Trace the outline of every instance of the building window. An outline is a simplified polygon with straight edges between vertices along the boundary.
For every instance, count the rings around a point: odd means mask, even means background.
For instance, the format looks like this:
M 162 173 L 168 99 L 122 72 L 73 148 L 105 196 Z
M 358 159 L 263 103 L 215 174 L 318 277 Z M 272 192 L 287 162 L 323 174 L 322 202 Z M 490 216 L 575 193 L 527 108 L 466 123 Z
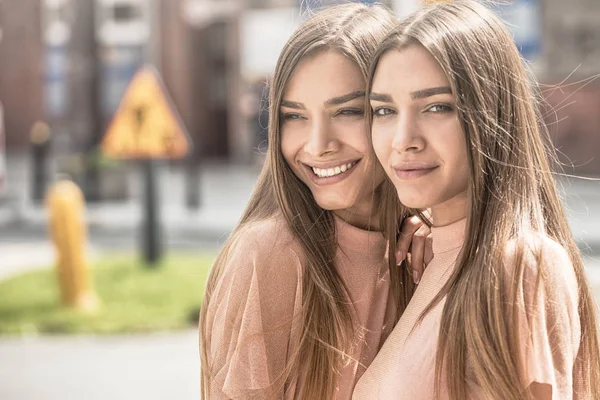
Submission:
M 132 4 L 120 3 L 122 4 L 116 3 L 113 8 L 113 20 L 116 22 L 126 22 L 141 18 L 141 11 L 139 7 Z

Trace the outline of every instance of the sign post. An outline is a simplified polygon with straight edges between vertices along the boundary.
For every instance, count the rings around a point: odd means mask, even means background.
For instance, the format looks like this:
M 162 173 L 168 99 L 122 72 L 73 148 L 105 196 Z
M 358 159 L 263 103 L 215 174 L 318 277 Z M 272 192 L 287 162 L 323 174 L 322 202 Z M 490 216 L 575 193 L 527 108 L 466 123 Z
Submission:
M 5 138 L 4 126 L 3 113 L 3 107 L 1 102 L 0 105 L 0 196 L 2 196 L 6 189 L 6 182 L 7 178 L 6 173 L 6 161 Z
M 144 166 L 145 196 L 144 203 L 144 222 L 142 229 L 144 259 L 148 265 L 155 266 L 162 257 L 159 210 L 156 176 L 156 161 L 163 159 L 181 159 L 187 156 L 192 148 L 187 132 L 170 99 L 157 71 L 152 66 L 144 66 L 136 73 L 128 87 L 102 141 L 102 150 L 106 155 L 114 158 L 140 160 Z

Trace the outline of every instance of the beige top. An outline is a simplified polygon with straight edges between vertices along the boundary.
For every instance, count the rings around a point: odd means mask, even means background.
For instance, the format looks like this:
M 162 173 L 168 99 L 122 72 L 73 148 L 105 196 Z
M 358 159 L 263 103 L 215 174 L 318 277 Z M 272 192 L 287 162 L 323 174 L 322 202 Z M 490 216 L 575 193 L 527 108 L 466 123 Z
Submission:
M 210 360 L 216 372 L 212 379 L 210 399 L 254 399 L 275 398 L 296 399 L 302 384 L 298 379 L 298 371 L 293 371 L 291 375 L 294 381 L 286 383 L 285 393 L 272 394 L 273 384 L 283 369 L 292 349 L 292 343 L 298 337 L 302 299 L 303 256 L 298 244 L 293 238 L 282 217 L 254 223 L 246 227 L 235 242 L 221 278 L 216 287 L 207 315 L 207 327 L 211 335 L 208 343 Z M 374 358 L 383 342 L 393 327 L 396 309 L 389 292 L 389 272 L 385 260 L 385 241 L 381 233 L 365 231 L 350 225 L 336 217 L 336 228 L 338 243 L 335 265 L 347 286 L 354 319 L 358 322 L 357 332 L 350 356 L 355 361 L 339 367 L 339 377 L 335 399 L 350 399 L 355 383 Z
M 445 302 L 445 298 L 432 309 L 419 324 L 414 326 L 422 312 L 450 277 L 463 243 L 466 218 L 446 227 L 432 228 L 434 258 L 428 266 L 408 307 L 374 361 L 358 382 L 353 396 L 353 400 L 394 399 L 414 399 L 425 400 L 434 399 L 435 366 L 441 316 Z M 519 317 L 521 322 L 519 326 L 527 328 L 521 330 L 523 362 L 529 383 L 535 382 L 551 384 L 553 388 L 553 399 L 574 399 L 573 369 L 580 342 L 580 326 L 577 307 L 578 303 L 577 283 L 572 265 L 564 249 L 549 238 L 533 239 L 542 246 L 543 264 L 548 277 L 540 286 L 538 297 L 533 296 L 538 269 L 533 254 L 525 254 L 525 271 L 521 291 L 519 308 L 524 311 Z M 471 387 L 470 398 L 483 398 L 477 387 Z M 441 399 L 448 399 L 444 390 L 446 377 L 442 376 Z

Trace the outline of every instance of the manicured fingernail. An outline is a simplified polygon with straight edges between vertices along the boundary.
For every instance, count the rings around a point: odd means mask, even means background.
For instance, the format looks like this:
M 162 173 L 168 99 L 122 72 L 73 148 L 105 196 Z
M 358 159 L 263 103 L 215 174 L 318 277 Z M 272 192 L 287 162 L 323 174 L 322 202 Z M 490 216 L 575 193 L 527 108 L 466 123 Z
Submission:
M 402 251 L 398 251 L 396 254 L 396 259 L 398 263 L 398 264 L 402 261 L 404 260 L 404 255 Z
M 418 272 L 417 271 L 413 271 L 413 279 L 415 284 L 419 284 L 420 281 L 420 277 Z

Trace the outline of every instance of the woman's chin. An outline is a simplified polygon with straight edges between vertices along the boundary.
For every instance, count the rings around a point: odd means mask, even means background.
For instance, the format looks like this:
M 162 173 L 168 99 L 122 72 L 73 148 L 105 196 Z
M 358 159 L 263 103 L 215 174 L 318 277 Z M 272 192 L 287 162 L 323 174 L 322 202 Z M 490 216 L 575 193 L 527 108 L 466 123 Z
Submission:
M 348 209 L 352 207 L 352 204 L 349 204 L 349 202 L 339 201 L 318 201 L 317 199 L 317 205 L 321 208 L 325 210 L 332 211 L 336 211 Z
M 425 209 L 429 207 L 430 206 L 427 202 L 417 198 L 411 197 L 402 196 L 398 192 L 399 199 L 402 205 L 408 208 L 417 209 Z
M 320 208 L 331 211 L 342 210 L 350 208 L 354 205 L 353 196 L 348 195 L 343 193 L 339 191 L 330 191 L 333 193 L 317 193 L 313 192 L 313 194 L 315 201 Z

